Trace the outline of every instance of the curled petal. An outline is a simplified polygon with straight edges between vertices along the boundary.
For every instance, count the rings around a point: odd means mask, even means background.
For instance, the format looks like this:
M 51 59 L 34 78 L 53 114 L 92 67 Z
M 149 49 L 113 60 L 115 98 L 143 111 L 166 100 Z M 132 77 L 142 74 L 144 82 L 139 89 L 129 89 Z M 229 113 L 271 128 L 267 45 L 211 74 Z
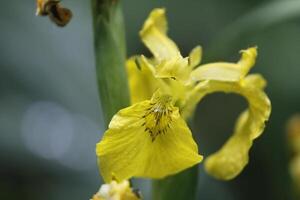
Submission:
M 185 122 L 180 116 L 177 108 L 173 106 L 169 96 L 161 96 L 155 93 L 151 101 L 147 100 L 133 105 L 127 108 L 120 110 L 113 118 L 109 125 L 109 129 L 105 132 L 101 141 L 97 144 L 96 151 L 98 158 L 101 173 L 106 183 L 110 182 L 113 177 L 121 181 L 133 177 L 162 178 L 178 172 L 201 162 L 202 158 L 198 153 L 198 148 L 192 137 L 191 132 Z
M 249 70 L 254 66 L 257 55 L 257 47 L 253 47 L 246 50 L 241 51 L 242 55 L 241 60 L 236 63 L 219 62 L 207 64 L 200 66 L 191 73 L 191 80 L 194 81 L 208 80 L 229 81 L 238 81 L 245 77 Z
M 265 84 L 264 79 L 259 75 L 252 75 L 247 77 L 239 82 L 226 82 L 210 80 L 204 81 L 199 83 L 194 90 L 188 103 L 189 107 L 188 106 L 185 112 L 193 110 L 197 103 L 202 100 L 205 95 L 216 92 L 236 93 L 246 98 L 250 107 L 243 112 L 237 120 L 233 134 L 220 150 L 208 157 L 205 162 L 205 168 L 208 173 L 219 179 L 228 180 L 233 178 L 241 172 L 248 162 L 248 154 L 254 139 L 261 135 L 265 127 L 265 123 L 268 119 L 271 111 L 271 105 L 269 100 L 265 93 L 262 90 Z M 182 113 L 186 115 L 188 113 Z
M 145 45 L 147 46 L 154 56 L 154 57 L 160 61 L 162 60 L 166 60 L 174 58 L 179 58 L 183 57 L 181 56 L 177 46 L 176 45 L 166 34 L 167 34 L 167 21 L 165 15 L 165 10 L 163 9 L 154 9 L 144 24 L 144 25 L 140 33 L 141 38 Z

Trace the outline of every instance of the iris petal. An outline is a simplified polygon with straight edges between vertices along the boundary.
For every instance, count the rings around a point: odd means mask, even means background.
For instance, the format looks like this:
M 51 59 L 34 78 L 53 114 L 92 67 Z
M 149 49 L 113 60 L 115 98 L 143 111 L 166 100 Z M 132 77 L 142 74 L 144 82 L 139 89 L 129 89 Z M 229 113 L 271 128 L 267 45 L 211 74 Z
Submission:
M 144 25 L 140 33 L 141 38 L 144 43 L 149 49 L 157 60 L 166 60 L 174 58 L 179 58 L 183 57 L 181 56 L 177 46 L 176 45 L 166 34 L 167 34 L 167 21 L 165 15 L 165 10 L 163 9 L 154 9 L 149 16 L 144 24 Z
M 194 110 L 195 106 L 208 94 L 216 92 L 236 93 L 246 98 L 250 107 L 242 113 L 238 119 L 233 134 L 220 150 L 206 158 L 205 164 L 205 168 L 208 173 L 217 178 L 227 180 L 231 179 L 238 175 L 249 161 L 248 154 L 254 139 L 261 135 L 265 127 L 265 123 L 269 117 L 271 109 L 271 105 L 269 100 L 265 93 L 262 90 L 265 84 L 264 79 L 259 75 L 251 75 L 239 82 L 228 82 L 209 80 L 201 82 L 194 88 L 194 91 L 190 98 L 189 102 L 187 102 L 188 108 L 184 111 L 188 111 Z M 183 113 L 185 116 L 187 113 Z
M 191 132 L 184 120 L 180 117 L 178 109 L 170 104 L 166 102 L 166 111 L 160 107 L 155 107 L 157 104 L 156 100 L 157 94 L 155 94 L 151 101 L 147 100 L 133 105 L 127 108 L 120 110 L 113 118 L 101 141 L 97 145 L 96 151 L 98 158 L 101 173 L 106 183 L 110 182 L 114 176 L 119 181 L 134 177 L 161 178 L 176 173 L 201 162 L 202 158 L 198 153 L 198 149 L 197 145 L 193 139 Z M 163 112 L 156 115 L 152 113 L 147 116 L 148 110 L 155 112 Z M 155 121 L 162 113 L 165 113 L 159 122 Z M 151 117 L 152 114 L 156 117 Z M 153 134 L 155 137 L 153 140 Z
M 219 62 L 206 64 L 200 66 L 194 70 L 191 74 L 191 79 L 194 81 L 208 80 L 229 81 L 238 81 L 242 79 L 249 71 L 253 66 L 254 66 L 257 54 L 257 50 L 255 46 L 246 50 L 242 50 L 242 56 L 240 60 L 236 63 Z
M 151 67 L 151 66 L 144 62 L 140 62 L 139 57 L 131 57 L 131 58 L 127 60 L 126 65 L 130 92 L 131 104 L 132 104 L 148 99 L 150 99 L 153 93 L 158 89 L 159 81 L 156 80 L 153 73 L 154 73 L 152 68 Z
M 192 68 L 196 67 L 201 61 L 202 57 L 202 50 L 201 46 L 197 46 L 193 49 L 192 50 L 189 55 L 189 66 Z

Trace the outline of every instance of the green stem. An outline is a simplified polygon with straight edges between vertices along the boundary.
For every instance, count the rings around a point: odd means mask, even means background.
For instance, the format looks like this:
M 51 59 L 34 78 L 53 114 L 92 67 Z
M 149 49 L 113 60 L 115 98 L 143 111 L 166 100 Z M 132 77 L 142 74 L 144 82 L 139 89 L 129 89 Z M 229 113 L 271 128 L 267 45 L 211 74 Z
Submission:
M 198 176 L 198 165 L 195 166 L 177 174 L 166 178 L 162 180 L 153 181 L 152 187 L 153 187 L 153 195 L 152 199 L 155 200 L 191 200 L 196 199 L 197 186 Z
M 105 123 L 107 125 L 115 113 L 119 110 L 129 105 L 129 99 L 127 81 L 127 77 L 125 69 L 126 49 L 123 16 L 119 0 L 92 0 L 93 21 L 95 42 L 94 43 L 95 47 L 96 67 L 98 85 L 100 97 Z

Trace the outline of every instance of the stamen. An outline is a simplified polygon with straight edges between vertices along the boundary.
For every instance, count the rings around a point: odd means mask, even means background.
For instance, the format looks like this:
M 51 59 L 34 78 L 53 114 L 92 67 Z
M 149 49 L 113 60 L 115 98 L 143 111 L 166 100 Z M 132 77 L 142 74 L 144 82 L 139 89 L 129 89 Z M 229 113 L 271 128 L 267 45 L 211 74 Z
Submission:
M 152 142 L 154 142 L 157 136 L 161 135 L 162 133 L 165 134 L 170 127 L 170 123 L 172 122 L 171 116 L 172 112 L 171 106 L 171 97 L 166 95 L 164 96 L 160 96 L 152 100 L 149 107 L 145 110 L 145 114 L 142 118 L 145 120 L 141 126 L 145 126 L 145 132 L 147 132 L 151 135 Z

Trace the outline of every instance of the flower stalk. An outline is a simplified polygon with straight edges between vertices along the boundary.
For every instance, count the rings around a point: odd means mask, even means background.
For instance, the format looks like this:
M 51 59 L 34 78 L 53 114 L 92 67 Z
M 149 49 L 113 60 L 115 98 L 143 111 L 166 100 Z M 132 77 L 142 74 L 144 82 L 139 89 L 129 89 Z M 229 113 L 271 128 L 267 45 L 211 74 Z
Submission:
M 116 0 L 92 0 L 92 9 L 94 33 L 95 40 L 94 41 L 95 50 L 96 68 L 97 78 L 99 91 L 105 124 L 108 125 L 108 123 L 116 112 L 120 109 L 129 105 L 129 99 L 125 67 L 126 51 L 125 34 L 122 10 L 121 11 L 120 1 Z

